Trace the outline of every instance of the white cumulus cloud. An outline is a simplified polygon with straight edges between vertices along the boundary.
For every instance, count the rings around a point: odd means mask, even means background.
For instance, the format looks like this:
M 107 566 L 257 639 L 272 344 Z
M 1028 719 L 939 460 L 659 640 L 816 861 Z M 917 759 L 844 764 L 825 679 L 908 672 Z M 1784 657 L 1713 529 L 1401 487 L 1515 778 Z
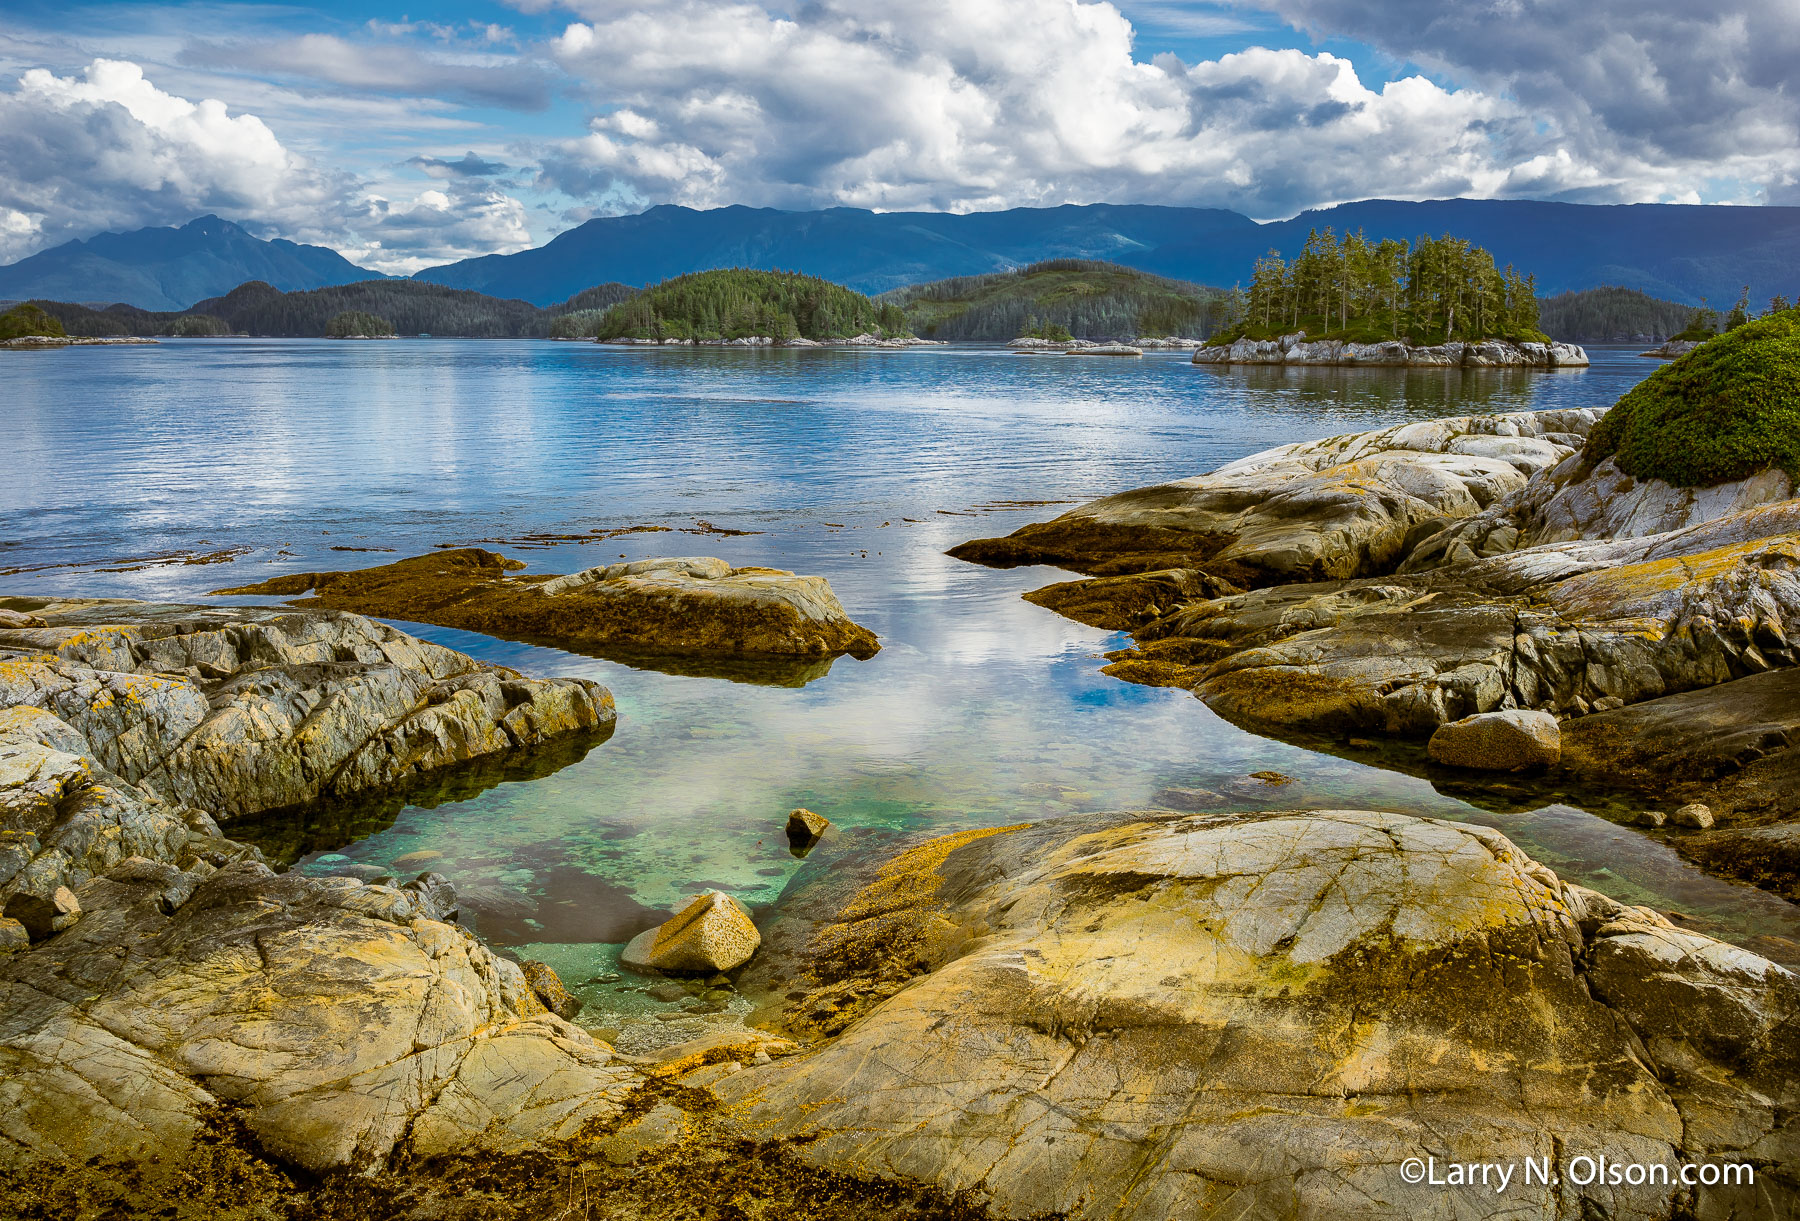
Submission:
M 1590 159 L 1558 159 L 1561 135 L 1501 92 L 1442 86 L 1420 75 L 1369 86 L 1341 56 L 1257 47 L 1190 65 L 1170 54 L 1139 59 L 1132 22 L 1112 3 L 1083 0 L 891 0 L 878 6 L 821 0 L 787 13 L 744 2 L 566 0 L 578 18 L 551 45 L 558 63 L 584 82 L 597 113 L 588 134 L 558 146 L 545 160 L 543 184 L 587 201 L 825 205 L 963 210 L 1101 200 L 1228 206 L 1265 217 L 1373 194 L 1406 197 L 1576 190 L 1606 176 Z
M 473 172 L 488 165 L 469 153 L 461 163 L 431 159 L 416 168 L 431 175 L 441 167 L 471 171 L 463 179 L 398 203 L 383 197 L 348 172 L 320 168 L 287 148 L 261 117 L 232 111 L 216 98 L 194 101 L 160 90 L 134 62 L 96 58 L 80 75 L 60 76 L 43 69 L 27 70 L 12 91 L 0 91 L 0 261 L 9 262 L 48 246 L 101 231 L 180 224 L 209 211 L 294 240 L 328 245 L 377 270 L 400 272 L 471 254 L 524 248 L 531 240 L 523 204 Z

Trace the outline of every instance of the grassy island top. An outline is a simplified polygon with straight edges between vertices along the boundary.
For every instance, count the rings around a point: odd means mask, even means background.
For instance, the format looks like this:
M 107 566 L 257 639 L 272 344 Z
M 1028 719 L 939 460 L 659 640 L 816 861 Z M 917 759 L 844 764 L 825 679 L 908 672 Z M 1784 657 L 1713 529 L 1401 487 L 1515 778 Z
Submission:
M 1290 263 L 1273 250 L 1254 265 L 1251 284 L 1234 305 L 1239 322 L 1211 340 L 1217 346 L 1242 338 L 1269 339 L 1300 331 L 1312 338 L 1371 343 L 1399 340 L 1421 345 L 1493 339 L 1542 342 L 1534 276 L 1520 276 L 1510 265 L 1501 271 L 1488 251 L 1456 237 L 1370 241 L 1360 232 L 1339 237 L 1330 228 L 1312 231 L 1302 249 Z
M 798 338 L 829 340 L 868 334 L 895 336 L 908 333 L 904 315 L 896 306 L 880 306 L 864 295 L 821 278 L 796 273 L 742 269 L 722 269 L 682 275 L 647 288 L 606 311 L 598 320 L 596 338 L 727 340 L 762 336 L 781 342 Z
M 1800 480 L 1800 310 L 1787 309 L 1732 329 L 1658 370 L 1621 398 L 1592 431 L 1584 452 L 1595 461 L 1611 455 L 1622 470 L 1639 478 L 1655 478 L 1680 487 L 1703 487 L 1741 479 L 1773 466 Z
M 1229 294 L 1222 290 L 1166 278 L 1104 261 L 1058 258 L 1003 272 L 958 277 L 890 290 L 878 299 L 901 307 L 916 333 L 939 340 L 1007 341 L 1019 337 L 1109 339 L 1175 336 L 1201 338 L 1223 326 Z

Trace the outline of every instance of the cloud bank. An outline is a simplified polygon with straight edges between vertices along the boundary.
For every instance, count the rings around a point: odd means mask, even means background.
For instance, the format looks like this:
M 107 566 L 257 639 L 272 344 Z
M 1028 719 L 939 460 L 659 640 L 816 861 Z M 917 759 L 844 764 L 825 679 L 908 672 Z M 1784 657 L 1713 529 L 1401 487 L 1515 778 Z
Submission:
M 790 8 L 765 0 L 512 0 L 540 24 L 536 34 L 497 24 L 377 24 L 329 33 L 230 31 L 178 44 L 156 71 L 104 56 L 68 76 L 35 67 L 0 92 L 0 261 L 101 229 L 179 223 L 208 210 L 393 271 L 542 242 L 552 224 L 659 203 L 964 211 L 1102 201 L 1222 206 L 1265 219 L 1360 197 L 1525 196 L 1599 202 L 1722 200 L 1800 203 L 1800 27 L 1791 0 L 1728 0 L 1703 8 L 1674 0 L 1242 0 L 1234 7 L 1163 0 L 1119 0 L 1157 30 L 1246 44 L 1229 54 L 1157 53 L 1118 5 L 1102 0 L 807 0 Z M 193 69 L 207 91 L 257 97 L 255 108 L 184 97 L 154 81 Z M 324 107 L 369 115 L 379 140 L 317 119 Z M 1330 43 L 1283 46 L 1273 21 Z
M 181 224 L 202 213 L 215 212 L 291 239 L 328 245 L 376 270 L 401 272 L 449 259 L 531 245 L 524 205 L 482 179 L 502 169 L 470 154 L 458 162 L 429 161 L 424 172 L 451 180 L 403 201 L 386 198 L 344 171 L 318 168 L 285 147 L 266 123 L 253 114 L 232 114 L 221 100 L 191 101 L 158 89 L 135 63 L 98 58 L 78 76 L 60 77 L 39 68 L 24 73 L 15 92 L 0 93 L 0 262 L 9 262 L 51 245 L 105 230 Z

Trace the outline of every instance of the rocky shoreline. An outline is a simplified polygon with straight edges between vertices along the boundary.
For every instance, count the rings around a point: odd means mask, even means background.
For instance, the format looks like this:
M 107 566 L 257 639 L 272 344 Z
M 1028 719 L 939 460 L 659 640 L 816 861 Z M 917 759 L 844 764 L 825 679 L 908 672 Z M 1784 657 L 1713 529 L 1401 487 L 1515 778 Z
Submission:
M 1786 703 L 1799 657 L 1789 646 L 1800 615 L 1800 505 L 1792 479 L 1777 468 L 1713 488 L 1685 489 L 1631 476 L 1584 450 L 1600 411 L 1558 411 L 1431 421 L 1274 449 L 1193 479 L 1108 497 L 1002 539 L 973 540 L 950 554 L 986 564 L 1048 563 L 1091 575 L 1029 593 L 1028 599 L 1092 625 L 1132 632 L 1134 646 L 1111 654 L 1108 672 L 1131 681 L 1188 688 L 1227 719 L 1256 731 L 1337 750 L 1347 739 L 1372 737 L 1420 744 L 1451 722 L 1517 709 L 1551 713 L 1561 752 L 1500 766 L 1534 766 L 1550 781 L 1636 792 L 1646 811 L 1704 803 L 1709 825 L 1669 830 L 1676 848 L 1710 870 L 1800 896 L 1800 799 L 1786 780 L 1800 764 Z M 1421 749 L 1411 769 L 1437 776 Z
M 6 819 L 0 981 L 0 1190 L 49 1216 L 100 1198 L 125 1211 L 197 1206 L 228 1217 L 550 1216 L 575 1182 L 613 1217 L 660 1217 L 725 1203 L 802 1219 L 1044 1217 L 1140 1221 L 1229 1207 L 1248 1215 L 1414 1216 L 1426 1200 L 1398 1174 L 1405 1158 L 1553 1160 L 1591 1149 L 1651 1166 L 1745 1163 L 1755 1185 L 1533 1185 L 1510 1202 L 1520 1217 L 1778 1215 L 1800 1202 L 1793 1171 L 1800 1084 L 1800 980 L 1766 960 L 1559 879 L 1491 829 L 1375 811 L 1121 812 L 874 844 L 827 835 L 758 928 L 730 897 L 712 892 L 634 943 L 633 960 L 743 991 L 760 1007 L 699 1040 L 632 1057 L 579 1023 L 581 1005 L 544 966 L 513 961 L 461 927 L 452 878 L 279 875 L 220 828 L 251 812 L 385 790 L 479 757 L 611 727 L 611 695 L 583 680 L 530 680 L 349 613 L 9 598 L 0 604 L 0 810 Z M 783 829 L 816 842 L 829 823 L 794 810 Z M 1471 1210 L 1488 1199 L 1472 1187 L 1446 1197 Z
M 42 349 L 81 346 L 119 346 L 152 345 L 159 343 L 156 338 L 136 337 L 81 337 L 59 336 L 24 336 L 0 341 L 0 348 L 23 349 Z
M 779 347 L 792 348 L 847 347 L 902 348 L 921 346 L 942 346 L 942 342 L 911 336 L 885 337 L 867 333 L 851 337 L 828 340 L 815 340 L 804 338 L 781 340 L 768 336 L 750 336 L 733 339 L 688 339 L 670 338 L 660 339 L 623 337 L 594 341 L 610 345 L 637 346 Z
M 1199 347 L 1194 353 L 1193 364 L 1212 364 L 1400 367 L 1404 366 L 1565 368 L 1589 366 L 1590 362 L 1585 350 L 1577 345 L 1558 343 L 1515 343 L 1508 341 L 1454 342 L 1428 346 L 1416 346 L 1397 341 L 1366 344 L 1333 340 L 1310 340 L 1299 332 L 1269 340 L 1239 339 L 1227 345 Z

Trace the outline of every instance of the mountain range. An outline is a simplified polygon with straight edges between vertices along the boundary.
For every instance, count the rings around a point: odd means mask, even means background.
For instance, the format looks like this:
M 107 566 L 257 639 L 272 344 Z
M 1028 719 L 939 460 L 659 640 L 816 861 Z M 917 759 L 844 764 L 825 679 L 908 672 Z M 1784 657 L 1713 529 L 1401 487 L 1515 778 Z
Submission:
M 1728 307 L 1747 284 L 1754 305 L 1774 294 L 1800 293 L 1800 207 L 1647 204 L 1589 205 L 1517 200 L 1368 201 L 1305 212 L 1289 220 L 1261 224 L 1222 209 L 1100 204 L 973 213 L 877 213 L 851 208 L 793 211 L 736 206 L 704 211 L 664 204 L 635 215 L 592 219 L 534 249 L 465 260 L 417 272 L 414 279 L 548 306 L 604 281 L 643 285 L 692 271 L 731 266 L 802 271 L 873 294 L 908 284 L 1002 270 L 1050 258 L 1104 259 L 1169 277 L 1224 286 L 1248 280 L 1253 259 L 1273 248 L 1291 258 L 1314 227 L 1364 231 L 1372 239 L 1453 234 L 1491 250 L 1497 261 L 1536 275 L 1540 295 L 1617 284 L 1678 301 Z M 258 239 L 236 224 L 207 215 L 177 229 L 146 229 L 70 242 L 0 268 L 0 298 L 129 303 L 147 309 L 181 309 L 255 279 L 285 290 L 314 289 L 380 277 L 326 248 Z
M 47 299 L 102 304 L 123 302 L 148 310 L 181 310 L 205 298 L 222 295 L 248 280 L 262 280 L 282 290 L 305 290 L 381 277 L 381 273 L 364 270 L 329 248 L 286 241 L 259 239 L 235 223 L 208 214 L 177 228 L 147 228 L 125 233 L 108 233 L 59 245 L 0 268 L 0 300 Z

